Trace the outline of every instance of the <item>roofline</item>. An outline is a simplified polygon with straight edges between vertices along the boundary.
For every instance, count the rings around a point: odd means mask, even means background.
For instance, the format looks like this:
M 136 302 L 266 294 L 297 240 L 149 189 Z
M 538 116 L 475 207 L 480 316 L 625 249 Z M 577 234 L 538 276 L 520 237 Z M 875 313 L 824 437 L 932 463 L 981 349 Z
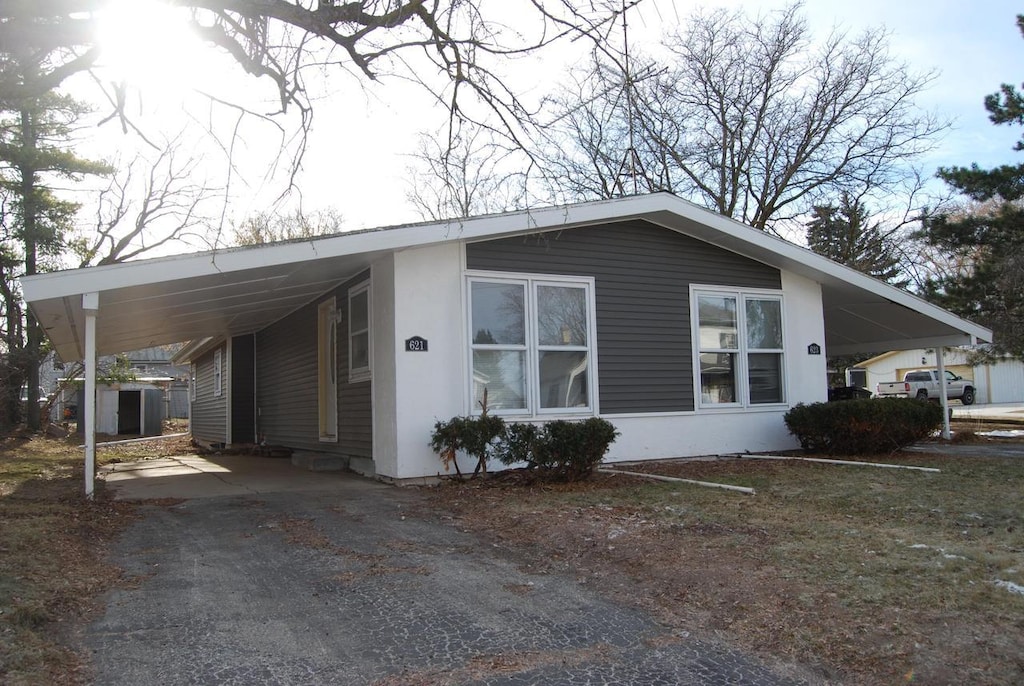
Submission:
M 393 251 L 450 241 L 488 239 L 640 218 L 679 231 L 671 220 L 679 217 L 694 222 L 694 237 L 738 253 L 766 251 L 775 257 L 769 264 L 826 283 L 846 283 L 930 317 L 960 331 L 971 339 L 991 341 L 992 331 L 956 316 L 919 297 L 816 254 L 810 250 L 701 207 L 667 192 L 446 221 L 403 225 L 338 234 L 306 240 L 203 252 L 23 277 L 21 281 L 26 303 L 177 279 L 206 276 L 304 261 L 312 261 L 347 255 Z

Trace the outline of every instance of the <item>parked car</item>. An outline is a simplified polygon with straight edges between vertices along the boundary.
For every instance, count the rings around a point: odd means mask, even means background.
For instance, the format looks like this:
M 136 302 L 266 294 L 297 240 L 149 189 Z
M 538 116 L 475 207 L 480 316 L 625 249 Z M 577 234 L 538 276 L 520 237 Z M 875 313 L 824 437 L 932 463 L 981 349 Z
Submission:
M 878 384 L 875 394 L 880 397 L 910 397 L 922 400 L 939 400 L 941 392 L 938 370 L 931 370 L 914 370 L 906 373 L 902 381 L 886 382 Z M 975 402 L 976 392 L 973 382 L 946 370 L 945 375 L 946 393 L 948 399 L 959 399 L 963 405 L 971 405 Z

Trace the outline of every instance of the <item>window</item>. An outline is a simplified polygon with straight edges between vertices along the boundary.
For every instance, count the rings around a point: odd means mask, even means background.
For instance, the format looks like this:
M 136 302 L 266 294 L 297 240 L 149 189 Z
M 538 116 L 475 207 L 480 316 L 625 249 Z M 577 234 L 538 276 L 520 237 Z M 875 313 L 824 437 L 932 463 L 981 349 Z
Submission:
M 588 413 L 593 411 L 592 382 L 591 286 L 589 281 L 550 280 L 545 278 L 506 279 L 474 277 L 469 282 L 470 306 L 470 327 L 473 411 L 480 412 L 486 395 L 487 410 L 501 414 Z
M 694 296 L 696 337 L 698 344 L 700 406 L 779 404 L 785 402 L 783 329 L 781 296 L 756 293 L 696 291 Z
M 348 298 L 349 308 L 349 381 L 354 382 L 365 381 L 371 379 L 371 354 L 369 281 L 350 289 Z
M 319 304 L 317 318 L 317 366 L 318 410 L 319 440 L 325 442 L 337 442 L 338 413 L 337 408 L 337 323 L 335 298 L 332 297 Z
M 218 349 L 214 352 L 213 363 L 213 391 L 215 397 L 221 397 L 223 390 L 223 349 Z

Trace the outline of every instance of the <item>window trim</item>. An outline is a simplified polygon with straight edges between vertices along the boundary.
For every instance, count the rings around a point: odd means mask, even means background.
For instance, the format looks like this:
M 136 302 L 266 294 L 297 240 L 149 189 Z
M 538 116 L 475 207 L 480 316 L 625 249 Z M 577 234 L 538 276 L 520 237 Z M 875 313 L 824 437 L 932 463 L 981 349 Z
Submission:
M 373 363 L 372 308 L 371 283 L 369 279 L 349 288 L 347 297 L 348 353 L 348 377 L 349 383 L 357 383 L 371 380 Z M 365 329 L 353 330 L 352 303 L 355 298 L 365 293 L 366 300 L 367 321 Z M 367 365 L 363 367 L 353 367 L 352 351 L 353 347 L 352 342 L 354 337 L 365 333 L 367 340 Z
M 784 294 L 782 290 L 690 284 L 690 318 L 692 347 L 694 411 L 737 410 L 756 410 L 788 407 L 790 395 L 788 386 L 789 378 L 787 371 L 788 332 Z M 702 348 L 700 337 L 699 297 L 707 295 L 736 298 L 737 347 L 733 349 L 719 348 Z M 736 354 L 735 376 L 737 396 L 735 402 L 725 403 L 707 402 L 703 401 L 700 361 L 701 353 L 727 352 Z M 747 303 L 751 300 L 773 300 L 779 303 L 782 348 L 752 348 L 748 346 L 747 333 Z M 777 402 L 753 403 L 750 398 L 749 355 L 758 353 L 777 354 L 781 357 L 780 388 L 782 400 Z
M 522 350 L 525 358 L 525 408 L 509 410 L 493 410 L 493 414 L 507 417 L 549 419 L 559 417 L 577 417 L 597 416 L 599 411 L 597 359 L 598 353 L 596 318 L 595 279 L 591 277 L 548 274 L 470 270 L 465 272 L 464 285 L 465 331 L 467 351 L 466 360 L 467 377 L 466 396 L 470 415 L 479 415 L 481 411 L 475 401 L 473 374 L 473 355 L 475 350 Z M 473 343 L 472 298 L 472 286 L 474 282 L 497 283 L 523 285 L 526 300 L 525 344 L 490 345 Z M 584 290 L 587 313 L 587 346 L 540 346 L 537 322 L 537 291 L 540 286 L 579 288 Z M 587 372 L 588 406 L 579 408 L 541 408 L 540 397 L 539 359 L 541 351 L 550 350 L 579 351 L 583 349 L 587 351 Z
M 213 397 L 223 397 L 223 348 L 219 348 L 214 351 L 213 358 Z

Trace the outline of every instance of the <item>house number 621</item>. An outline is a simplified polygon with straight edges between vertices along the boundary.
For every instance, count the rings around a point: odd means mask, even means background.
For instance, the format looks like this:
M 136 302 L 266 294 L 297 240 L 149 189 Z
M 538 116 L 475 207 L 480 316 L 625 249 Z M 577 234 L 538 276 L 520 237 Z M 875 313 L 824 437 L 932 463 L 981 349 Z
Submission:
M 420 336 L 415 336 L 405 340 L 405 350 L 409 352 L 426 352 L 428 349 L 428 341 Z

